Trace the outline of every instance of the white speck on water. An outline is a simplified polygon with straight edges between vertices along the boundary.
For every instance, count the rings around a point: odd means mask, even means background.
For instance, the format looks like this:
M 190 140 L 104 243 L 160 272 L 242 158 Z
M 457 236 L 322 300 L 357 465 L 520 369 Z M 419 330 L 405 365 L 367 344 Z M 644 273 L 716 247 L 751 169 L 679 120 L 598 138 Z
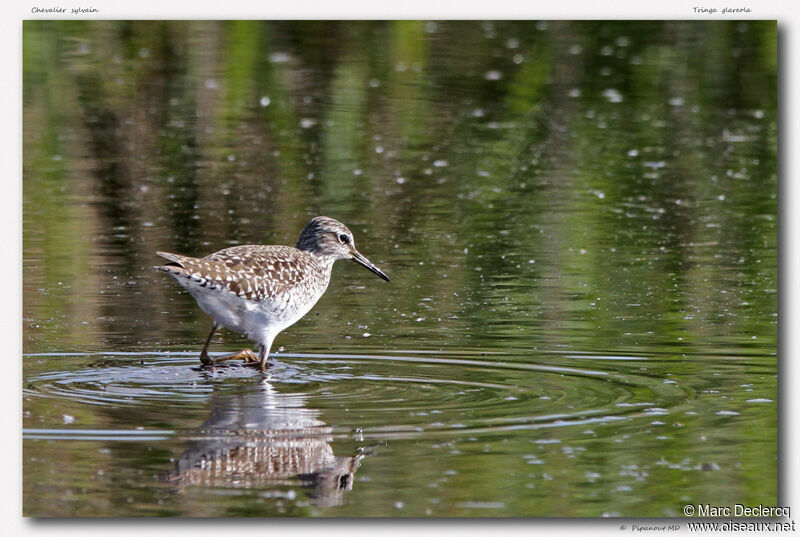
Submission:
M 725 416 L 731 416 L 740 415 L 740 413 L 735 411 L 727 410 L 721 410 L 715 413 L 716 415 Z
M 384 148 L 381 146 L 376 146 L 375 151 L 378 154 L 380 154 L 384 152 Z
M 437 160 L 432 164 L 436 167 L 446 167 L 449 165 L 448 161 L 444 160 Z
M 358 176 L 362 175 L 363 171 L 360 169 L 357 168 L 353 170 L 353 175 Z
M 613 88 L 609 88 L 603 91 L 603 95 L 609 102 L 614 103 L 619 103 L 623 101 L 623 97 L 621 93 L 617 90 Z
M 394 507 L 397 509 L 401 509 L 404 507 L 404 503 L 401 501 L 397 501 L 396 503 L 395 501 Z
M 670 106 L 678 107 L 683 106 L 684 102 L 683 98 L 679 97 L 670 98 L 668 102 Z
M 207 89 L 214 90 L 219 89 L 219 84 L 216 80 L 212 79 L 206 79 L 204 83 L 205 88 Z
M 638 156 L 639 152 L 637 149 L 632 149 L 628 151 L 627 155 L 630 157 L 634 157 Z
M 496 70 L 492 70 L 485 73 L 484 77 L 486 80 L 495 81 L 502 79 L 502 72 Z
M 582 49 L 581 45 L 577 44 L 570 46 L 569 53 L 572 55 L 577 55 L 581 53 L 583 49 Z
M 270 55 L 269 58 L 272 63 L 285 63 L 289 61 L 290 57 L 289 53 L 283 52 L 275 52 Z
M 227 156 L 227 160 L 230 162 L 234 162 L 236 160 L 236 156 L 234 154 L 230 154 Z
M 524 61 L 524 57 L 523 55 L 518 53 L 513 56 L 513 62 L 516 64 L 520 64 Z
M 478 108 L 474 110 L 473 109 L 472 115 L 477 118 L 482 117 L 485 115 L 485 111 L 483 109 L 479 108 Z
M 380 82 L 378 79 L 372 78 L 374 79 L 370 79 L 369 84 L 370 87 L 372 88 L 376 88 L 380 86 Z
M 362 337 L 366 338 L 371 336 L 372 335 L 368 332 L 364 332 L 362 335 Z
M 649 161 L 644 163 L 644 166 L 647 167 L 654 169 L 658 169 L 663 168 L 667 165 L 665 161 Z
M 261 107 L 266 107 L 270 105 L 271 101 L 269 97 L 267 96 L 262 96 L 259 102 Z
M 396 178 L 396 183 L 401 185 L 405 183 L 406 183 L 406 179 L 403 177 L 400 177 Z
M 65 413 L 62 417 L 64 425 L 65 424 L 70 424 L 74 423 L 75 419 L 73 416 L 66 414 Z
M 745 402 L 752 403 L 769 403 L 773 402 L 773 400 L 765 398 L 756 398 L 754 399 L 750 399 Z
M 576 98 L 580 97 L 582 91 L 578 88 L 573 88 L 569 90 L 568 95 L 571 98 Z
M 316 124 L 315 120 L 314 120 L 310 118 L 302 118 L 300 122 L 300 124 L 301 128 L 306 129 L 310 128 Z

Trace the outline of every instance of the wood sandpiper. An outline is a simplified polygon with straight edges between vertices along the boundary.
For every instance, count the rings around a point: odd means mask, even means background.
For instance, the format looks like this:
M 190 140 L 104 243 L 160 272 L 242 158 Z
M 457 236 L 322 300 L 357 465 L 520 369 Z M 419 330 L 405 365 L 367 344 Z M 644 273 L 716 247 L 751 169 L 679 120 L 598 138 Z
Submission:
M 277 245 L 249 245 L 230 247 L 201 258 L 195 258 L 164 252 L 156 252 L 170 262 L 154 268 L 170 274 L 194 297 L 201 309 L 213 319 L 213 326 L 200 355 L 201 364 L 211 365 L 230 359 L 243 359 L 247 362 L 259 362 L 263 372 L 268 364 L 270 347 L 277 334 L 301 319 L 314 305 L 326 290 L 330 280 L 333 263 L 339 259 L 352 259 L 388 282 L 390 278 L 356 250 L 353 234 L 345 225 L 331 218 L 319 216 L 310 221 L 301 232 L 296 247 Z M 245 335 L 260 345 L 258 357 L 250 349 L 213 359 L 208 354 L 208 348 L 215 332 L 220 326 Z

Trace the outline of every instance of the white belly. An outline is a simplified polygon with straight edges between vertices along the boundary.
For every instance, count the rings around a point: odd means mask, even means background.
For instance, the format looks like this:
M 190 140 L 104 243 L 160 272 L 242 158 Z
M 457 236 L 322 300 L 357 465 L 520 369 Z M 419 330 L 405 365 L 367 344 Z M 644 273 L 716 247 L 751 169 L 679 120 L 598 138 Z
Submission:
M 266 300 L 256 301 L 247 300 L 222 288 L 212 289 L 201 286 L 193 280 L 176 276 L 177 281 L 188 290 L 195 299 L 202 310 L 223 327 L 245 335 L 252 340 L 261 343 L 271 342 L 276 335 L 302 318 L 314 305 L 322 293 L 312 293 L 308 296 L 281 294 Z

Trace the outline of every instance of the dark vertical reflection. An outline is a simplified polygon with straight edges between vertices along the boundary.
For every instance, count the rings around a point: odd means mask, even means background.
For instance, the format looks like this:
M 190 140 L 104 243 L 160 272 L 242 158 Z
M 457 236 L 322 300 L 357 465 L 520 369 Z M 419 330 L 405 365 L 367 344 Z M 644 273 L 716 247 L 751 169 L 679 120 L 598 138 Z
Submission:
M 131 246 L 132 234 L 137 223 L 137 208 L 131 197 L 131 173 L 129 167 L 129 157 L 126 153 L 121 134 L 120 118 L 117 113 L 108 107 L 104 80 L 99 73 L 87 73 L 76 76 L 77 99 L 81 107 L 83 125 L 88 137 L 89 158 L 94 162 L 93 176 L 95 180 L 98 199 L 97 205 L 102 222 L 101 238 L 103 247 L 112 255 L 122 259 L 120 266 L 121 272 L 127 277 L 133 275 L 136 270 L 134 266 L 135 262 Z
M 188 76 L 186 64 L 188 60 L 186 48 L 191 45 L 186 41 L 185 28 L 160 23 L 158 33 L 159 39 L 157 43 L 161 59 L 158 64 L 159 68 L 155 75 L 158 101 L 154 103 L 159 119 L 157 124 L 160 179 L 163 185 L 168 216 L 168 226 L 172 236 L 175 250 L 197 256 L 204 255 L 199 247 L 200 229 L 198 206 L 200 185 L 197 174 L 199 154 L 197 148 L 197 106 L 194 91 L 195 81 Z

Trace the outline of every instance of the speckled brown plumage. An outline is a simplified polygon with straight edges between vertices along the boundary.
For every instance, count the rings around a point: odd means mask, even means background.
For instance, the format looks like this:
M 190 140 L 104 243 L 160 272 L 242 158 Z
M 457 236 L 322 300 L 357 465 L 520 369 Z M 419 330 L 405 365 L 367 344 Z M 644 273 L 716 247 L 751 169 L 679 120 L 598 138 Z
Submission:
M 206 287 L 210 290 L 223 289 L 247 300 L 264 300 L 301 286 L 315 287 L 321 284 L 324 278 L 325 268 L 324 263 L 308 253 L 289 246 L 269 245 L 247 245 L 228 248 L 214 253 L 202 258 L 195 258 L 163 252 L 156 253 L 174 263 L 157 268 L 183 277 L 192 279 L 202 287 Z
M 303 228 L 296 247 L 269 245 L 250 245 L 227 248 L 201 258 L 196 258 L 165 252 L 156 252 L 170 262 L 154 268 L 171 274 L 196 299 L 201 309 L 214 319 L 214 326 L 200 357 L 202 363 L 208 365 L 230 358 L 256 358 L 250 350 L 213 360 L 208 356 L 207 350 L 215 330 L 220 326 L 243 334 L 262 345 L 259 359 L 263 371 L 266 366 L 270 347 L 277 334 L 304 316 L 324 293 L 329 283 L 333 263 L 339 259 L 352 259 L 387 281 L 388 277 L 356 250 L 353 236 L 349 229 L 341 223 L 328 217 L 315 217 Z

